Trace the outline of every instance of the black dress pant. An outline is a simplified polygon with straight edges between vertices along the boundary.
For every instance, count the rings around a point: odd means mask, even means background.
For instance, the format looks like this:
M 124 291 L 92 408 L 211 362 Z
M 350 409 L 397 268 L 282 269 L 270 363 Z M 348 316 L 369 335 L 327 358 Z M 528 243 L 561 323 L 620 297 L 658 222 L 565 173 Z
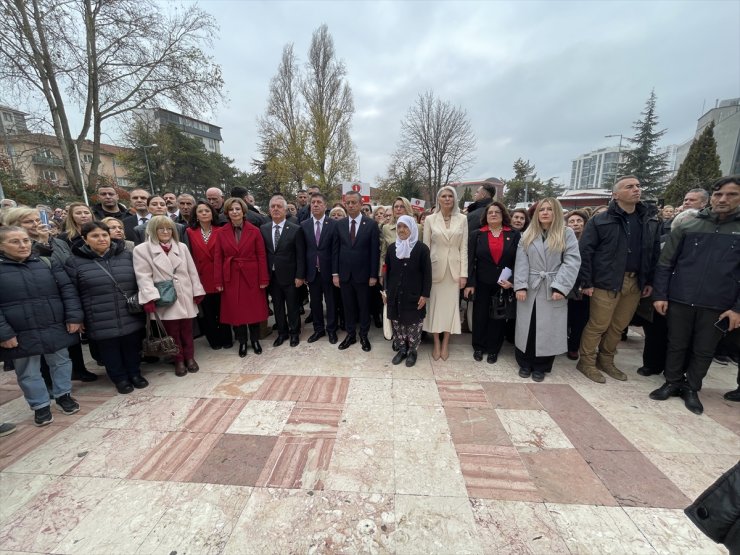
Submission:
M 473 319 L 472 344 L 474 351 L 482 351 L 492 354 L 498 354 L 500 350 L 504 340 L 506 320 L 496 320 L 490 318 L 490 308 L 493 297 L 498 294 L 500 287 L 496 284 L 493 285 L 482 283 L 478 281 L 475 288 L 475 292 L 473 300 Z
M 287 337 L 290 335 L 298 335 L 300 332 L 299 295 L 294 283 L 287 285 L 279 285 L 273 271 L 271 277 L 269 287 L 269 291 L 273 301 L 273 307 L 275 319 L 278 329 L 278 334 L 282 337 Z
M 260 341 L 260 323 L 254 323 L 252 324 L 237 325 L 233 327 L 235 339 L 240 342 L 238 343 L 246 344 L 250 337 L 252 342 Z
M 199 327 L 212 348 L 221 347 L 227 347 L 233 344 L 231 325 L 220 323 L 221 293 L 207 293 L 199 306 L 202 310 L 202 315 L 198 317 Z
M 582 333 L 589 319 L 590 302 L 590 297 L 584 295 L 582 300 L 568 299 L 568 346 L 567 348 L 569 352 L 578 352 L 579 350 Z
M 310 302 L 311 314 L 313 318 L 313 326 L 314 332 L 318 332 L 327 331 L 331 333 L 336 333 L 337 327 L 336 311 L 334 299 L 334 288 L 331 275 L 326 276 L 317 270 L 314 280 L 309 283 Z M 325 322 L 323 310 L 323 303 L 326 303 L 326 322 Z
M 125 381 L 130 381 L 131 378 L 141 375 L 140 366 L 141 332 L 137 331 L 124 336 L 101 340 L 96 341 L 103 364 L 110 379 L 115 384 Z
M 550 372 L 554 363 L 555 356 L 536 356 L 536 301 L 532 310 L 525 352 L 523 352 L 517 348 L 515 351 L 516 360 L 520 367 L 536 372 Z
M 373 319 L 382 318 L 384 302 L 383 302 L 381 293 L 382 287 L 379 282 L 369 288 L 369 306 L 370 314 Z
M 656 371 L 664 371 L 666 364 L 666 360 L 668 337 L 668 333 L 667 318 L 654 311 L 652 322 L 645 320 L 643 326 L 645 337 L 643 353 L 643 366 Z
M 368 335 L 370 327 L 369 296 L 369 284 L 366 282 L 362 283 L 358 283 L 351 281 L 346 281 L 340 283 L 340 288 L 344 309 L 346 330 L 348 334 L 353 335 L 356 333 L 357 322 L 359 316 L 359 334 L 364 337 Z
M 666 356 L 665 375 L 666 381 L 672 383 L 680 383 L 684 381 L 684 375 L 690 389 L 694 391 L 701 391 L 702 382 L 712 361 L 716 347 L 722 338 L 722 333 L 714 325 L 722 311 L 696 307 L 676 302 L 670 302 L 666 318 L 668 329 L 668 347 Z

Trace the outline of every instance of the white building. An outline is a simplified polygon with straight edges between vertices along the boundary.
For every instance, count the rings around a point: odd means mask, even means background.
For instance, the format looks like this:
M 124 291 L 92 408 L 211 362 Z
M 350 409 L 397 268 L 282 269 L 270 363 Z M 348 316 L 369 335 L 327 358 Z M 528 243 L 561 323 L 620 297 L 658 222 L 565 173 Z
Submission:
M 572 161 L 570 189 L 596 189 L 611 188 L 618 173 L 619 165 L 622 161 L 624 149 L 616 146 L 603 148 L 584 154 Z
M 221 127 L 161 108 L 155 108 L 153 109 L 145 109 L 137 111 L 137 115 L 149 125 L 159 126 L 172 125 L 188 136 L 202 141 L 206 150 L 210 152 L 220 153 L 222 140 Z

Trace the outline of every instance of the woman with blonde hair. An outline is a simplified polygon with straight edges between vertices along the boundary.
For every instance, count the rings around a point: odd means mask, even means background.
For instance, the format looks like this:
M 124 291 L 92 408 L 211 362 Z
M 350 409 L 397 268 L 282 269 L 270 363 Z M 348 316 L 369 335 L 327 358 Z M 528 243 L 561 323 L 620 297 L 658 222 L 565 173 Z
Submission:
M 433 360 L 447 360 L 449 353 L 448 349 L 450 334 L 461 334 L 461 327 L 459 305 L 460 290 L 465 288 L 468 275 L 468 232 L 467 217 L 460 213 L 456 191 L 453 187 L 444 186 L 437 192 L 435 212 L 425 219 L 423 242 L 429 247 L 432 264 L 432 284 L 427 313 L 424 321 L 423 330 L 433 334 L 434 341 Z
M 205 291 L 201 283 L 195 264 L 187 247 L 179 241 L 176 225 L 167 215 L 153 216 L 147 224 L 146 234 L 147 240 L 135 247 L 133 254 L 134 267 L 139 293 L 139 300 L 148 314 L 158 313 L 167 332 L 174 340 L 180 349 L 175 358 L 175 374 L 180 377 L 198 371 L 199 367 L 194 358 L 193 331 L 192 321 L 198 312 L 197 306 L 205 296 Z M 156 306 L 156 301 L 160 300 L 160 291 L 155 284 L 169 280 L 173 282 L 176 298 L 173 304 L 166 306 Z
M 125 247 L 125 250 L 132 253 L 135 246 L 134 242 L 125 239 L 125 233 L 123 221 L 113 217 L 105 217 L 100 221 L 108 227 L 110 238 L 116 240 L 123 242 Z
M 71 247 L 75 244 L 82 245 L 84 242 L 81 237 L 81 227 L 86 223 L 94 221 L 94 216 L 89 206 L 84 203 L 78 202 L 72 202 L 69 206 L 64 226 L 64 232 L 58 237 L 65 241 Z
M 516 347 L 516 359 L 519 365 L 519 376 L 539 382 L 544 380 L 545 373 L 551 371 L 555 356 L 567 351 L 567 296 L 576 281 L 581 261 L 577 239 L 573 230 L 565 226 L 562 207 L 556 198 L 545 198 L 537 204 L 536 211 L 518 246 L 515 267 L 514 285 L 517 301 L 517 311 L 515 341 Z

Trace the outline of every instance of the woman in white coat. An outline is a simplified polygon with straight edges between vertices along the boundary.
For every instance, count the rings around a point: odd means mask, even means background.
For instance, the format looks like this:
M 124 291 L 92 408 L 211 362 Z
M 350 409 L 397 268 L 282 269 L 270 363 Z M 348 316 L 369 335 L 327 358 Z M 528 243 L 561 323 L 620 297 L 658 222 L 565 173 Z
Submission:
M 539 382 L 544 380 L 545 373 L 551 371 L 555 356 L 567 352 L 567 296 L 574 285 L 580 268 L 580 256 L 578 242 L 573 231 L 565 226 L 562 207 L 555 198 L 545 198 L 537 204 L 535 216 L 521 238 L 517 251 L 514 280 L 517 302 L 517 311 L 515 341 L 516 347 L 516 358 L 519 365 L 519 376 Z
M 196 372 L 200 369 L 194 358 L 194 353 L 192 319 L 198 314 L 197 305 L 206 295 L 191 255 L 186 246 L 179 242 L 176 226 L 168 216 L 153 216 L 147 224 L 147 240 L 135 247 L 133 254 L 134 267 L 139 291 L 139 301 L 144 307 L 146 312 L 150 314 L 156 311 L 162 320 L 168 335 L 172 336 L 180 349 L 175 358 L 175 375 L 184 376 L 189 372 Z M 155 283 L 172 280 L 177 296 L 174 304 L 166 307 L 157 307 L 155 303 L 161 297 Z
M 434 339 L 433 360 L 447 360 L 449 354 L 448 347 L 450 334 L 461 334 L 461 327 L 459 305 L 460 290 L 465 288 L 468 275 L 468 228 L 466 216 L 460 213 L 454 188 L 445 185 L 438 192 L 435 212 L 425 219 L 423 231 L 423 242 L 429 247 L 432 266 L 432 284 L 431 293 L 427 306 L 427 313 L 423 326 L 423 330 L 433 334 Z

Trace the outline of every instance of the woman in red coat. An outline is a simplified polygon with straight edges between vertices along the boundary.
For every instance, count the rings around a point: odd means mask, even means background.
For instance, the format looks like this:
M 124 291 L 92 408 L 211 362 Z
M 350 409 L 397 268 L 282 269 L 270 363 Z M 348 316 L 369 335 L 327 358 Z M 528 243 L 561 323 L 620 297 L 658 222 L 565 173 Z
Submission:
M 206 296 L 200 305 L 202 309 L 202 315 L 199 319 L 200 330 L 204 333 L 211 348 L 215 350 L 232 347 L 233 343 L 231 327 L 220 322 L 221 293 L 216 290 L 214 261 L 217 248 L 219 224 L 218 215 L 212 207 L 205 201 L 199 201 L 193 212 L 195 216 L 186 231 L 192 256 L 202 284 L 206 292 Z
M 268 310 L 265 289 L 269 283 L 264 243 L 259 229 L 248 222 L 245 218 L 247 206 L 240 198 L 229 198 L 224 204 L 223 209 L 228 218 L 228 223 L 219 230 L 214 262 L 216 291 L 223 291 L 221 298 L 221 323 L 234 325 L 234 333 L 240 343 L 239 356 L 244 358 L 247 353 L 247 327 L 255 355 L 263 352 L 259 342 L 259 323 L 268 319 Z

